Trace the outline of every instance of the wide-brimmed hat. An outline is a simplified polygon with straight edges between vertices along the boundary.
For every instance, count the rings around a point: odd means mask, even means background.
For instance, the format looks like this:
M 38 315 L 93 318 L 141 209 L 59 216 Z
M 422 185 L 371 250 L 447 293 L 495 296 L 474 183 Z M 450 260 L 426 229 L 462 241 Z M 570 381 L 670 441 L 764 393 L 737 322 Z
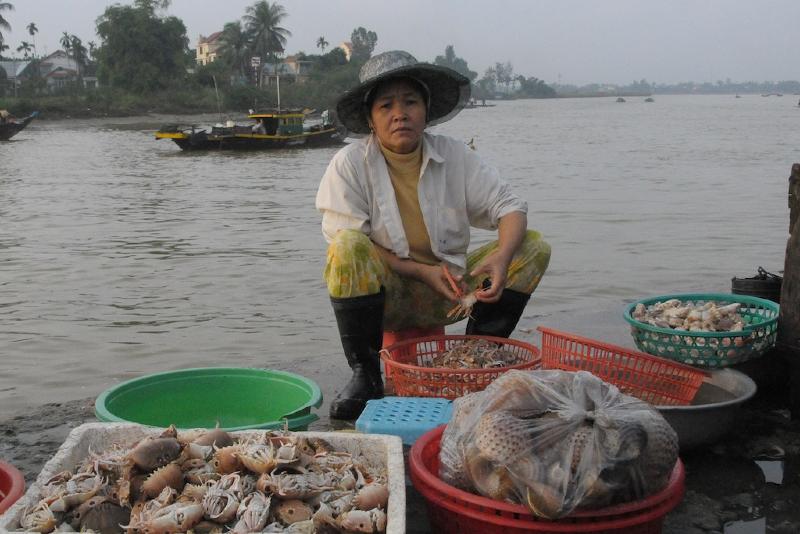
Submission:
M 398 77 L 408 77 L 420 82 L 427 90 L 428 104 L 427 125 L 433 125 L 443 123 L 456 115 L 468 102 L 470 95 L 470 80 L 451 68 L 416 61 L 412 55 L 404 51 L 388 51 L 370 58 L 362 67 L 359 74 L 359 85 L 345 92 L 338 101 L 336 107 L 338 119 L 349 132 L 360 134 L 370 133 L 365 103 L 370 91 L 381 81 Z

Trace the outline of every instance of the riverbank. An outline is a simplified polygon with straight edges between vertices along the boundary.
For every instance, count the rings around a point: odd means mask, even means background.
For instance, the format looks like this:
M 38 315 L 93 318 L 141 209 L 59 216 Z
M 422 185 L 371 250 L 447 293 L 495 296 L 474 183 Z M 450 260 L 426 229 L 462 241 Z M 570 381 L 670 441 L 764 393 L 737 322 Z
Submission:
M 762 392 L 742 409 L 739 421 L 732 433 L 712 446 L 680 454 L 686 466 L 686 495 L 683 501 L 665 520 L 663 534 L 699 534 L 722 533 L 728 534 L 773 533 L 787 534 L 800 532 L 800 515 L 797 511 L 800 506 L 800 420 L 793 420 L 779 395 L 767 395 Z M 61 403 L 53 403 L 20 412 L 0 422 L 0 457 L 18 468 L 24 475 L 28 486 L 32 483 L 44 464 L 56 451 L 71 430 L 83 423 L 95 421 L 92 397 Z M 424 499 L 408 485 L 408 533 L 425 534 L 431 532 L 426 515 L 415 513 L 424 508 Z M 326 418 L 311 426 L 315 430 L 331 430 L 332 426 Z M 772 386 L 761 377 L 762 390 Z M 341 429 L 352 429 L 352 425 L 336 425 Z

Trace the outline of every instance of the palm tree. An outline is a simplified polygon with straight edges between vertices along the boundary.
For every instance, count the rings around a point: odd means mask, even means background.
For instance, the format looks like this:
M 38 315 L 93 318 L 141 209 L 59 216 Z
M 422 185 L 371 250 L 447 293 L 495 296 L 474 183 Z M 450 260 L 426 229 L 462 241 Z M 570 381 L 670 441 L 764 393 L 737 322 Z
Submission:
M 62 46 L 66 54 L 69 56 L 71 49 L 72 40 L 70 34 L 64 30 L 60 39 L 60 43 Z
M 15 50 L 18 52 L 24 52 L 24 59 L 28 59 L 30 53 L 32 49 L 33 48 L 31 44 L 24 41 L 22 41 L 20 46 Z
M 70 35 L 70 47 L 72 51 L 77 71 L 78 81 L 80 82 L 82 78 L 82 71 L 81 67 L 86 65 L 87 51 L 80 38 L 75 35 Z
M 285 9 L 277 3 L 270 4 L 267 0 L 261 0 L 247 8 L 246 14 L 243 18 L 245 22 L 247 31 L 251 40 L 253 52 L 261 58 L 272 57 L 275 63 L 275 71 L 277 76 L 278 68 L 278 54 L 283 51 L 287 41 L 287 37 L 291 36 L 291 32 L 279 25 L 287 15 Z
M 35 34 L 39 32 L 38 28 L 34 22 L 30 22 L 26 27 L 29 34 L 32 37 L 33 41 L 33 46 L 34 58 L 36 55 L 36 51 Z
M 325 40 L 324 36 L 320 36 L 316 42 L 316 46 L 321 49 L 321 53 L 324 54 L 324 52 L 325 48 L 329 45 L 329 41 Z
M 236 69 L 239 75 L 244 78 L 250 55 L 248 34 L 243 29 L 240 21 L 225 23 L 220 40 L 219 54 L 227 64 Z
M 11 26 L 7 20 L 0 13 L 0 29 L 11 30 Z M 14 7 L 11 3 L 7 2 L 0 2 L 0 12 L 5 11 L 13 11 Z M 0 44 L 2 44 L 4 40 L 1 31 L 0 34 Z M 8 48 L 6 44 L 6 49 Z M 1 48 L 0 52 L 2 52 Z

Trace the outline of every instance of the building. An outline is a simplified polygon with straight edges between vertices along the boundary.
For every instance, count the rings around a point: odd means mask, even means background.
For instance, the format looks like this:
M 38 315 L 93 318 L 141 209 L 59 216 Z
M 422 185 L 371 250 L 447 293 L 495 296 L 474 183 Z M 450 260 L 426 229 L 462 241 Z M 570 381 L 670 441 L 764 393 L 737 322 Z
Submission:
M 313 66 L 313 61 L 301 60 L 297 56 L 293 55 L 285 58 L 277 65 L 277 69 L 282 81 L 287 81 L 291 83 L 305 83 L 308 79 Z M 264 82 L 268 85 L 275 83 L 276 64 L 268 62 L 262 65 L 262 74 Z
M 213 33 L 206 37 L 200 34 L 196 51 L 196 62 L 201 65 L 206 65 L 216 60 L 218 54 L 218 50 L 222 44 L 221 40 L 222 32 L 218 31 Z
M 42 59 L 39 65 L 39 75 L 45 80 L 48 91 L 52 92 L 66 87 L 75 82 L 80 78 L 85 88 L 97 88 L 96 67 L 83 65 L 79 74 L 75 60 L 62 50 L 58 50 Z
M 2 60 L 0 63 L 0 69 L 5 73 L 4 77 L 0 74 L 0 94 L 2 94 L 3 85 L 7 88 L 6 91 L 9 95 L 15 95 L 17 90 L 22 82 L 29 76 L 28 68 L 31 63 L 29 60 Z

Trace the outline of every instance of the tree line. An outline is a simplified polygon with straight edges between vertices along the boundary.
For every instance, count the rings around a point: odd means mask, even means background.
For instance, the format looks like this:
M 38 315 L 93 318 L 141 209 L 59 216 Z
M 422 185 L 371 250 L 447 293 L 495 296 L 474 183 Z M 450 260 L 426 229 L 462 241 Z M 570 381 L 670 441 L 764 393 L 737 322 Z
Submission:
M 96 20 L 96 31 L 100 43 L 86 42 L 65 30 L 59 42 L 77 72 L 74 81 L 55 91 L 57 96 L 70 98 L 65 104 L 99 113 L 133 113 L 145 110 L 168 111 L 214 111 L 224 106 L 228 111 L 275 105 L 275 89 L 269 78 L 279 72 L 290 30 L 283 25 L 288 13 L 279 3 L 260 0 L 248 7 L 239 19 L 225 23 L 219 36 L 216 61 L 198 66 L 182 20 L 166 13 L 171 0 L 134 0 L 131 5 L 112 4 Z M 359 69 L 375 50 L 378 40 L 376 32 L 359 26 L 350 33 L 350 58 L 341 47 L 331 47 L 324 35 L 315 41 L 319 53 L 297 52 L 296 58 L 309 66 L 308 83 L 292 84 L 292 76 L 281 80 L 281 101 L 286 106 L 330 108 L 340 94 L 357 83 Z M 498 92 L 515 97 L 555 97 L 555 92 L 541 80 L 513 74 L 512 65 L 498 63 L 479 78 L 449 44 L 433 63 L 450 67 L 462 73 L 473 82 L 473 94 L 478 98 L 494 98 Z M 41 107 L 49 101 L 57 107 L 58 99 L 53 99 L 35 65 L 41 60 L 35 48 L 36 24 L 31 22 L 28 26 L 31 42 L 23 41 L 16 51 L 33 64 L 28 77 L 19 88 L 20 107 Z M 2 30 L 11 28 L 3 13 L 14 9 L 10 2 L 0 2 L 0 58 L 10 47 L 3 42 Z M 84 86 L 83 78 L 88 72 L 96 76 L 100 87 L 91 89 Z

